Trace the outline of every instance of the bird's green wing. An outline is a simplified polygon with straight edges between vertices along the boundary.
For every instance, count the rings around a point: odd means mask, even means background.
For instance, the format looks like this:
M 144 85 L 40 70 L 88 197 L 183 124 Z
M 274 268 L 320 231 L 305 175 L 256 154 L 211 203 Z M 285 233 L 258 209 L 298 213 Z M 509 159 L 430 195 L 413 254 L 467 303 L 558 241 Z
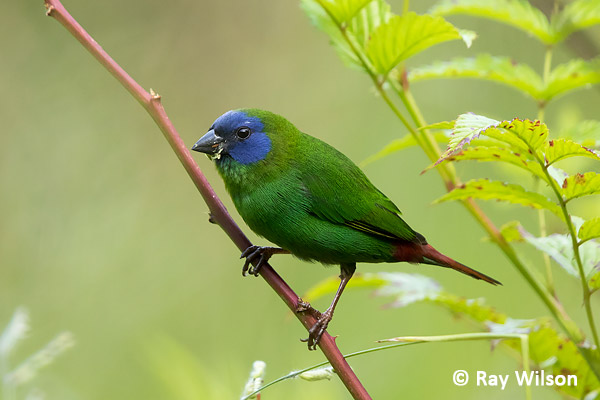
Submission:
M 411 228 L 400 216 L 401 213 L 397 206 L 372 184 L 364 174 L 351 160 L 331 146 L 306 134 L 304 138 L 306 145 L 301 147 L 302 151 L 297 159 L 302 165 L 298 170 L 302 171 L 301 179 L 310 201 L 310 212 L 320 218 L 389 240 L 402 240 L 426 243 L 425 239 Z

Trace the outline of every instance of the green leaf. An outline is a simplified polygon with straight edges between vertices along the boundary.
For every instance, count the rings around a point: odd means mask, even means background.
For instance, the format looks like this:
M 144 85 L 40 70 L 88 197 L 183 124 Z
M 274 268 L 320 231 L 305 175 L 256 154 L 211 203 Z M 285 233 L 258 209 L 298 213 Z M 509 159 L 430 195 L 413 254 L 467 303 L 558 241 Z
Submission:
M 563 181 L 561 191 L 566 202 L 576 198 L 589 195 L 600 194 L 600 175 L 594 172 L 587 172 L 583 174 L 578 173 L 568 177 Z
M 518 221 L 511 221 L 506 223 L 500 227 L 500 232 L 501 234 L 507 242 L 520 242 L 524 240 L 519 230 L 520 224 Z
M 331 43 L 344 63 L 351 67 L 357 67 L 361 65 L 359 60 L 358 60 L 342 35 L 339 28 L 322 6 L 315 0 L 300 0 L 301 7 L 314 25 L 326 33 L 331 38 Z
M 365 288 L 376 288 L 375 294 L 379 296 L 393 297 L 393 302 L 387 305 L 391 307 L 403 307 L 421 301 L 430 301 L 444 306 L 454 313 L 467 315 L 480 322 L 486 321 L 503 322 L 506 316 L 483 304 L 483 299 L 468 299 L 456 296 L 442 290 L 441 286 L 434 280 L 419 274 L 412 274 L 396 272 L 392 273 L 380 272 L 372 273 L 356 274 L 348 284 L 348 288 L 356 287 Z M 339 284 L 339 279 L 334 278 L 323 281 L 312 288 L 303 298 L 312 301 L 321 296 L 335 293 Z M 353 281 L 358 277 L 358 282 Z
M 328 35 L 333 46 L 344 63 L 348 66 L 354 68 L 363 68 L 362 63 L 342 33 L 338 24 L 332 19 L 332 15 L 328 13 L 319 2 L 323 3 L 325 0 L 301 0 L 301 6 L 314 24 Z M 350 20 L 345 22 L 345 30 L 348 37 L 357 49 L 364 49 L 372 34 L 375 29 L 382 24 L 388 21 L 391 16 L 390 6 L 383 0 L 372 0 L 359 10 Z
M 527 119 L 525 120 L 521 120 L 516 118 L 511 121 L 504 121 L 497 127 L 504 128 L 504 131 L 496 130 L 490 130 L 490 132 L 484 132 L 486 135 L 495 139 L 505 141 L 510 144 L 516 145 L 524 150 L 536 150 L 544 144 L 548 136 L 548 130 L 546 125 L 537 120 L 533 121 Z M 513 136 L 519 139 L 521 143 L 516 142 L 509 136 Z M 495 131 L 499 131 L 499 136 Z
M 579 249 L 580 255 L 582 262 L 585 275 L 588 281 L 597 279 L 596 275 L 600 272 L 600 243 L 593 241 L 587 241 L 581 245 Z
M 580 279 L 578 266 L 574 254 L 572 241 L 569 235 L 563 234 L 554 234 L 544 237 L 536 237 L 527 231 L 520 225 L 518 229 L 523 239 L 530 244 L 539 250 L 547 254 L 570 275 L 576 278 Z M 595 275 L 600 267 L 600 244 L 593 241 L 589 241 L 579 245 L 579 252 L 586 280 L 591 280 Z
M 547 85 L 544 84 L 540 76 L 526 64 L 518 64 L 507 57 L 498 57 L 487 54 L 482 54 L 474 58 L 458 58 L 445 62 L 439 62 L 411 70 L 408 76 L 409 81 L 415 81 L 439 78 L 473 78 L 497 82 L 526 93 L 538 101 L 549 101 L 553 98 L 573 90 L 591 86 L 600 82 L 600 60 L 587 61 L 581 60 L 572 60 L 564 64 L 558 65 L 550 74 Z
M 558 161 L 575 156 L 589 157 L 600 161 L 600 155 L 592 150 L 570 140 L 560 138 L 562 139 L 551 140 L 545 143 L 543 150 L 546 160 L 546 165 L 550 165 L 557 161 Z
M 597 238 L 600 238 L 600 217 L 598 217 L 584 222 L 580 228 L 578 232 L 578 236 L 581 241 L 585 241 Z
M 554 166 L 550 166 L 548 167 L 547 168 L 548 172 L 553 179 L 560 185 L 562 185 L 564 181 L 568 176 L 568 175 L 565 171 Z
M 548 136 L 548 130 L 546 125 L 537 121 L 515 119 L 508 121 L 503 121 L 496 125 L 493 125 L 481 130 L 480 134 L 510 145 L 515 150 L 523 151 L 525 157 L 533 157 L 533 151 L 536 151 L 546 140 Z M 515 153 L 519 155 L 522 153 Z
M 548 179 L 537 162 L 529 161 L 519 153 L 515 153 L 508 149 L 495 146 L 476 146 L 464 149 L 445 158 L 444 161 L 459 161 L 466 160 L 489 161 L 499 161 L 511 164 L 523 169 L 535 175 L 544 180 Z
M 547 209 L 563 219 L 560 207 L 556 204 L 540 194 L 533 192 L 526 191 L 522 186 L 515 184 L 509 184 L 497 181 L 492 181 L 485 179 L 476 179 L 468 182 L 456 188 L 435 201 L 434 203 L 438 203 L 450 200 L 461 200 L 469 198 L 473 198 L 487 200 L 498 200 L 531 207 L 539 209 Z
M 478 36 L 476 32 L 464 29 L 458 29 L 458 32 L 461 38 L 465 44 L 467 48 L 471 47 L 473 42 Z
M 356 14 L 372 0 L 319 0 L 319 2 L 323 8 L 325 8 L 335 19 L 337 23 L 341 23 L 346 22 L 353 18 Z
M 548 20 L 541 10 L 534 7 L 525 0 L 498 0 L 492 1 L 470 0 L 443 0 L 430 9 L 430 13 L 441 15 L 464 14 L 486 18 L 510 25 L 536 36 L 540 40 L 545 43 L 550 44 L 556 42 L 557 40 Z
M 412 69 L 409 73 L 408 78 L 411 82 L 422 80 L 441 78 L 473 78 L 496 82 L 506 85 L 528 94 L 535 99 L 539 99 L 544 86 L 541 77 L 531 68 L 527 64 L 516 63 L 511 59 L 507 57 L 502 57 L 492 56 L 488 54 L 481 54 L 474 58 L 456 58 L 450 61 L 444 62 L 436 62 L 433 64 Z
M 596 272 L 589 278 L 588 283 L 590 290 L 592 293 L 600 289 L 600 270 Z
M 436 165 L 473 140 L 479 138 L 481 132 L 491 126 L 500 125 L 500 121 L 493 120 L 486 117 L 470 113 L 459 115 L 459 116 L 456 120 L 447 149 L 436 163 Z
M 540 93 L 539 98 L 546 101 L 573 90 L 591 86 L 591 85 L 600 83 L 600 59 L 596 59 L 591 61 L 587 61 L 578 59 L 580 60 L 572 60 L 566 63 L 557 66 L 550 74 L 548 83 L 545 89 Z
M 504 323 L 498 323 L 487 321 L 486 320 L 486 324 L 490 332 L 500 334 L 529 334 L 533 330 L 538 328 L 541 321 L 533 319 L 519 319 L 507 318 Z
M 361 49 L 365 49 L 368 41 L 370 40 L 373 33 L 379 26 L 388 22 L 393 15 L 391 11 L 390 5 L 383 0 L 376 0 L 371 2 L 358 13 L 346 26 L 346 31 L 354 38 Z
M 570 215 L 571 221 L 577 233 L 579 230 L 586 221 L 582 218 L 575 215 Z
M 375 30 L 366 48 L 366 53 L 377 73 L 385 75 L 402 61 L 434 45 L 442 42 L 461 38 L 459 30 L 441 17 L 435 17 L 428 15 L 417 15 L 413 11 L 399 16 L 394 16 Z
M 544 237 L 537 237 L 526 231 L 523 227 L 519 227 L 519 232 L 524 240 L 539 250 L 547 254 L 560 266 L 573 277 L 579 277 L 577 266 L 575 263 L 571 239 L 568 235 L 558 234 L 554 234 Z
M 378 288 L 386 285 L 389 283 L 385 276 L 386 275 L 367 273 L 356 273 L 347 285 L 347 288 Z M 320 282 L 311 288 L 309 290 L 303 297 L 304 300 L 310 302 L 323 296 L 331 293 L 335 293 L 339 285 L 339 277 L 331 277 Z
M 538 121 L 520 120 L 516 118 L 510 121 L 504 121 L 500 122 L 481 116 L 470 113 L 459 115 L 456 121 L 447 150 L 442 154 L 440 158 L 434 165 L 437 165 L 455 153 L 467 144 L 483 135 L 493 139 L 510 145 L 517 156 L 529 157 L 533 157 L 533 151 L 536 151 L 544 143 L 548 136 L 548 130 L 546 126 Z
M 387 306 L 394 307 L 403 307 L 413 303 L 425 300 L 436 300 L 440 295 L 441 286 L 434 280 L 428 277 L 418 274 L 396 273 L 387 273 L 384 272 L 375 274 L 375 277 L 384 280 L 385 284 L 379 287 L 375 293 L 377 296 L 392 296 L 396 299 Z
M 376 153 L 370 156 L 359 164 L 362 167 L 372 163 L 392 154 L 400 151 L 418 145 L 412 134 L 408 134 L 403 137 L 399 139 L 396 139 L 387 144 L 383 149 Z M 449 137 L 443 132 L 436 132 L 433 136 L 435 140 L 439 143 L 446 143 Z
M 592 120 L 586 120 L 579 122 L 574 126 L 561 132 L 560 137 L 572 139 L 582 144 L 583 146 L 595 148 L 600 148 L 600 121 Z
M 563 39 L 575 31 L 587 28 L 600 23 L 600 0 L 577 0 L 566 5 L 563 11 L 559 13 L 553 21 L 553 25 L 557 38 Z
M 529 334 L 530 354 L 531 360 L 548 373 L 552 374 L 555 376 L 567 374 L 576 374 L 578 378 L 577 385 L 569 386 L 555 387 L 561 394 L 570 396 L 570 398 L 582 399 L 593 390 L 598 388 L 599 384 L 596 377 L 574 343 L 555 330 L 548 319 L 537 320 L 538 326 L 532 328 Z M 517 351 L 521 350 L 508 340 L 506 343 Z
M 454 128 L 455 122 L 456 121 L 439 121 L 441 122 L 434 123 L 424 126 L 419 127 L 418 130 L 450 130 Z

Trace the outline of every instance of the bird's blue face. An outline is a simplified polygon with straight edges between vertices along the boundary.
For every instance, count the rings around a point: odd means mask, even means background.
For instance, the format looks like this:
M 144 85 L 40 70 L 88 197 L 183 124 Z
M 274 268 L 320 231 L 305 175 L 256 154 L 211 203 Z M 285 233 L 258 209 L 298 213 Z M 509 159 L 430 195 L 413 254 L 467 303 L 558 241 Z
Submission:
M 228 111 L 217 119 L 206 134 L 196 142 L 192 149 L 207 154 L 210 158 L 219 159 L 224 155 L 228 155 L 236 161 L 242 164 L 249 164 L 257 162 L 264 159 L 271 150 L 271 141 L 267 134 L 263 132 L 264 125 L 259 118 L 247 115 L 244 111 L 235 110 L 233 111 Z

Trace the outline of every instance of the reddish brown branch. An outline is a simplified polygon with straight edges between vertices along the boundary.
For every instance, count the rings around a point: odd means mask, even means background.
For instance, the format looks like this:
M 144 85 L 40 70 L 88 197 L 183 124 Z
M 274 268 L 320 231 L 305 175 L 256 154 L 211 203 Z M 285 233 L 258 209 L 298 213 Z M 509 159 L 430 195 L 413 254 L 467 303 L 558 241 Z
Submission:
M 221 227 L 240 250 L 244 250 L 252 244 L 233 220 L 192 157 L 187 147 L 175 129 L 168 117 L 161 103 L 160 96 L 152 91 L 148 92 L 141 87 L 123 68 L 118 65 L 66 10 L 59 0 L 45 0 L 47 14 L 62 24 L 129 92 L 146 110 L 159 127 L 202 196 L 209 208 L 212 220 Z M 333 367 L 348 390 L 355 399 L 367 399 L 371 398 L 337 347 L 333 338 L 326 331 L 320 340 L 319 347 Z M 291 310 L 295 311 L 298 301 L 298 297 L 285 281 L 267 264 L 260 269 L 260 274 Z M 315 323 L 315 319 L 308 314 L 294 313 L 307 329 Z

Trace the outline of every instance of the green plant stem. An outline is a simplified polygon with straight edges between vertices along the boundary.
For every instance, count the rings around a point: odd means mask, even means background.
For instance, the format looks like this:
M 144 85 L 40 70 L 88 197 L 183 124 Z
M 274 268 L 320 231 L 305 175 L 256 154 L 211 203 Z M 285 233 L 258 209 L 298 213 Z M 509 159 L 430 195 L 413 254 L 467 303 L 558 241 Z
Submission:
M 555 298 L 557 297 L 555 289 L 550 258 L 550 257 L 546 252 L 542 252 L 542 256 L 546 273 L 546 285 L 548 289 Z M 550 45 L 547 49 L 545 58 L 543 76 L 544 85 L 546 85 L 550 71 L 552 54 L 552 48 Z M 538 209 L 538 221 L 540 238 L 547 236 L 546 221 L 544 209 Z M 538 112 L 537 119 L 542 122 L 544 118 L 544 112 L 546 103 L 542 102 L 538 102 Z M 536 191 L 540 182 L 538 177 L 534 177 Z
M 559 302 L 547 288 L 538 281 L 521 261 L 512 247 L 504 238 L 498 229 L 476 203 L 473 199 L 468 199 L 461 202 L 503 252 L 546 306 L 571 341 L 578 345 L 583 339 L 583 335 Z M 384 80 L 379 79 L 368 61 L 349 36 L 347 31 L 323 5 L 322 0 L 316 0 L 340 30 L 344 38 L 374 83 L 377 90 L 386 103 L 411 134 L 430 160 L 434 162 L 440 157 L 439 147 L 436 155 L 437 144 L 433 145 L 434 140 L 430 137 L 419 135 L 417 131 L 406 119 L 395 104 L 389 97 L 383 87 Z M 397 91 L 414 123 L 418 126 L 426 126 L 418 106 L 412 97 L 400 94 L 404 91 L 392 81 L 391 86 Z M 454 172 L 447 169 L 446 165 L 442 164 L 437 166 L 437 171 L 440 173 L 448 192 L 461 183 Z M 580 352 L 600 380 L 600 372 L 588 355 L 582 348 L 578 346 Z M 551 51 L 546 57 L 550 66 L 551 60 Z
M 549 291 L 553 296 L 553 297 L 557 298 L 556 292 L 554 284 L 553 276 L 550 257 L 546 252 L 542 252 L 542 256 L 545 268 L 546 276 L 546 285 Z M 540 237 L 546 237 L 547 235 L 546 218 L 544 209 L 538 209 L 538 215 L 539 233 Z M 539 177 L 534 177 L 535 181 L 536 191 L 540 181 Z
M 411 343 L 416 342 L 420 343 L 425 342 L 448 342 L 461 341 L 482 340 L 505 339 L 521 339 L 528 336 L 525 334 L 519 334 L 513 333 L 499 334 L 491 332 L 474 332 L 476 333 L 453 334 L 449 335 L 427 336 L 406 336 L 387 339 L 377 341 L 378 343 L 391 342 Z M 522 356 L 529 355 L 528 349 Z
M 545 103 L 541 102 L 539 103 L 538 104 L 538 110 L 537 119 L 541 121 L 545 120 L 544 119 L 545 111 Z
M 439 157 L 432 151 L 431 146 L 427 146 L 427 142 L 412 126 L 409 130 L 419 145 L 423 150 L 431 162 L 435 162 Z M 438 166 L 437 169 L 448 191 L 452 190 L 457 184 L 456 178 L 446 170 L 445 166 Z M 389 97 L 386 91 L 381 86 L 377 86 L 378 92 L 395 115 L 399 116 L 401 113 L 395 104 Z M 405 124 L 408 129 L 409 125 Z
M 574 343 L 579 343 L 583 338 L 576 325 L 568 315 L 560 303 L 555 297 L 552 284 L 548 285 L 549 289 L 540 283 L 520 260 L 512 247 L 504 238 L 495 226 L 472 199 L 461 201 L 467 209 L 486 231 L 493 241 L 497 244 L 544 303 L 560 326 Z M 392 86 L 403 102 L 414 122 L 419 127 L 426 126 L 426 123 L 419 108 L 409 91 L 407 95 L 404 90 L 395 83 L 391 82 Z M 546 54 L 545 71 L 546 80 L 549 74 L 552 52 L 550 47 Z M 453 183 L 456 185 L 461 183 L 455 176 L 454 171 L 452 171 Z M 429 137 L 425 136 L 424 140 L 428 142 L 434 142 L 437 148 L 437 143 Z M 597 376 L 600 378 L 600 372 L 593 368 Z M 583 357 L 588 356 L 582 352 Z M 438 167 L 438 172 L 442 169 Z
M 479 332 L 477 333 L 455 334 L 451 335 L 429 336 L 400 337 L 384 340 L 380 340 L 377 342 L 389 342 L 412 343 L 435 342 L 446 342 L 463 341 L 482 340 L 505 339 L 519 339 L 521 344 L 521 356 L 523 364 L 523 368 L 527 374 L 530 374 L 530 365 L 529 338 L 527 334 L 518 334 L 514 333 L 500 334 L 489 332 Z M 529 385 L 525 385 L 526 400 L 531 400 L 532 398 L 531 389 Z
M 542 76 L 544 88 L 546 88 L 549 82 L 553 52 L 553 48 L 550 44 L 546 49 L 544 60 L 543 69 L 543 74 Z M 543 122 L 545 115 L 546 100 L 540 100 L 538 103 L 538 114 L 537 119 Z
M 404 116 L 399 109 L 391 99 L 378 81 L 376 76 L 370 74 L 371 77 L 380 95 L 384 101 L 390 108 L 395 115 L 399 118 L 404 126 L 408 129 L 411 134 L 415 139 L 419 146 L 423 148 L 430 161 L 434 162 L 437 160 L 436 155 L 430 151 L 426 149 L 426 145 L 423 139 L 416 129 L 406 120 Z
M 528 373 L 530 372 L 529 349 L 529 343 L 527 334 L 500 334 L 485 332 L 479 332 L 475 333 L 458 334 L 450 335 L 402 337 L 376 341 L 379 342 L 399 342 L 393 344 L 366 349 L 344 355 L 345 359 L 380 351 L 400 347 L 431 342 L 445 342 L 502 339 L 519 339 L 521 342 L 521 349 L 523 361 L 523 369 Z M 297 377 L 303 373 L 328 365 L 330 363 L 325 361 L 290 373 L 280 377 L 262 386 L 244 397 L 240 400 L 246 400 L 267 388 L 285 380 Z M 526 396 L 527 400 L 531 400 L 531 395 L 530 390 L 526 389 Z
M 384 100 L 418 143 L 420 147 L 424 148 L 425 144 L 418 132 L 409 122 L 406 118 L 391 100 L 385 91 L 382 87 L 384 80 L 378 78 L 377 74 L 375 73 L 366 59 L 365 55 L 360 51 L 348 34 L 346 27 L 340 23 L 324 4 L 322 0 L 315 0 L 328 15 L 338 28 L 346 41 L 363 66 Z M 427 154 L 431 161 L 435 161 L 434 155 Z
M 398 81 L 388 77 L 388 82 L 394 91 L 399 97 L 404 105 L 416 126 L 419 128 L 426 126 L 427 124 L 423 115 L 407 85 L 406 86 L 400 85 Z M 424 129 L 422 132 L 423 141 L 426 147 L 422 149 L 430 154 L 433 154 L 432 159 L 433 163 L 438 160 L 442 153 L 437 142 L 430 133 L 428 129 Z M 455 186 L 461 183 L 455 173 L 454 167 L 450 164 L 445 164 L 437 170 L 439 171 L 444 171 L 449 177 L 449 181 Z
M 434 142 L 436 147 L 438 145 L 432 137 L 427 140 L 413 127 L 395 104 L 390 98 L 383 87 L 384 80 L 378 78 L 377 74 L 372 69 L 365 57 L 358 49 L 354 42 L 349 36 L 345 27 L 338 23 L 334 16 L 323 5 L 321 0 L 317 1 L 339 28 L 344 38 L 367 72 L 382 98 L 410 133 L 417 143 L 423 150 L 431 162 L 435 162 L 439 157 L 439 151 L 436 153 L 433 146 L 429 143 Z M 456 186 L 455 177 L 449 174 L 445 166 L 439 166 L 437 169 L 441 176 L 448 190 L 452 190 Z
M 522 263 L 513 248 L 504 238 L 497 228 L 493 223 L 475 202 L 473 199 L 462 200 L 462 203 L 477 221 L 483 227 L 490 237 L 500 248 L 530 286 L 546 306 L 554 318 L 573 343 L 578 344 L 582 343 L 583 337 L 579 329 L 553 294 L 533 276 L 526 266 Z M 596 375 L 600 380 L 600 372 L 587 353 L 578 345 L 579 351 Z M 406 101 L 405 106 L 410 109 L 414 107 L 414 110 L 408 114 L 416 116 L 421 115 L 415 102 Z M 423 121 L 414 121 L 419 126 L 424 126 L 427 124 Z M 591 313 L 591 309 L 586 308 L 589 320 Z M 586 285 L 588 296 L 587 306 L 589 304 L 589 290 Z M 457 177 L 454 185 L 461 184 Z M 592 331 L 595 332 L 595 325 Z M 436 170 L 440 171 L 441 167 Z
M 407 14 L 405 13 L 409 12 L 410 2 L 410 0 L 404 0 L 403 5 L 403 14 Z
M 546 49 L 544 61 L 543 72 L 543 79 L 545 84 L 547 84 L 548 83 L 551 70 L 551 66 L 553 53 L 553 47 L 549 45 Z
M 300 375 L 305 372 L 313 370 L 330 364 L 328 361 L 325 361 L 320 363 L 295 371 L 276 379 L 264 385 L 257 389 L 253 392 L 241 398 L 241 400 L 246 400 L 262 391 L 267 388 L 275 384 L 288 379 L 294 378 Z M 425 342 L 413 342 L 409 343 L 398 343 L 390 345 L 376 347 L 363 350 L 351 353 L 344 355 L 345 359 L 351 358 L 357 356 L 375 352 L 392 348 L 407 346 Z
M 523 369 L 529 374 L 531 370 L 530 368 L 529 347 L 529 336 L 525 334 L 520 336 L 521 344 L 521 349 L 523 364 Z M 531 387 L 528 385 L 526 385 L 526 400 L 532 400 Z
M 579 249 L 580 245 L 577 239 L 577 233 L 568 211 L 566 203 L 562 196 L 560 189 L 557 183 L 551 176 L 545 163 L 533 149 L 532 151 L 533 155 L 542 168 L 548 182 L 558 201 L 560 207 L 563 214 L 564 220 L 571 238 L 574 255 L 577 265 L 583 292 L 583 301 L 591 331 L 593 340 L 596 347 L 596 351 L 600 351 L 600 343 L 595 323 L 590 299 L 591 293 L 587 282 Z
M 575 324 L 570 318 L 561 305 L 531 273 L 527 268 L 520 260 L 514 250 L 484 213 L 480 209 L 466 206 L 468 210 L 487 232 L 491 238 L 500 248 L 513 264 L 549 310 L 555 319 L 574 343 L 578 343 L 583 339 Z
M 398 83 L 393 81 L 392 86 L 396 93 L 398 95 L 417 127 L 421 128 L 427 125 L 427 124 L 409 88 L 402 90 Z M 428 129 L 423 129 L 421 133 L 428 151 L 435 155 L 435 159 L 434 162 L 437 161 L 442 153 L 437 142 L 433 137 Z M 444 165 L 443 171 L 447 173 L 451 182 L 456 185 L 458 181 L 453 164 Z
M 574 329 L 575 325 L 552 293 L 545 288 L 532 274 L 524 264 L 520 260 L 511 245 L 507 242 L 494 224 L 481 209 L 472 199 L 468 199 L 461 202 L 485 230 L 493 241 L 497 244 L 544 303 L 561 326 L 569 335 L 572 340 L 579 339 L 575 342 L 580 342 L 581 336 L 577 329 Z M 426 126 L 426 123 L 419 108 L 410 92 L 406 96 L 401 88 L 392 82 L 392 87 L 396 90 L 417 126 Z M 460 184 L 460 180 L 456 176 L 454 170 L 448 172 L 452 179 L 452 183 L 456 185 Z M 435 142 L 430 136 L 423 140 Z M 435 143 L 438 153 L 437 159 L 441 153 Z M 442 169 L 438 167 L 438 172 Z
M 577 239 L 576 230 L 568 212 L 566 203 L 562 196 L 560 189 L 557 183 L 550 175 L 546 163 L 539 156 L 535 149 L 530 149 L 536 160 L 542 168 L 548 182 L 558 201 L 560 207 L 563 214 L 564 220 L 570 235 L 575 258 L 577 265 L 583 292 L 583 300 L 587 318 L 589 323 L 593 340 L 596 347 L 596 351 L 600 352 L 600 343 L 595 322 L 590 299 L 591 293 L 586 278 L 579 250 L 580 244 Z M 543 71 L 543 78 L 544 86 L 547 87 L 550 78 L 553 50 L 553 46 L 548 46 L 545 53 Z M 538 116 L 538 120 L 542 121 L 544 116 L 545 103 L 539 103 Z M 540 216 L 540 226 L 542 226 L 542 216 Z M 549 259 L 546 253 L 547 263 L 549 266 Z

